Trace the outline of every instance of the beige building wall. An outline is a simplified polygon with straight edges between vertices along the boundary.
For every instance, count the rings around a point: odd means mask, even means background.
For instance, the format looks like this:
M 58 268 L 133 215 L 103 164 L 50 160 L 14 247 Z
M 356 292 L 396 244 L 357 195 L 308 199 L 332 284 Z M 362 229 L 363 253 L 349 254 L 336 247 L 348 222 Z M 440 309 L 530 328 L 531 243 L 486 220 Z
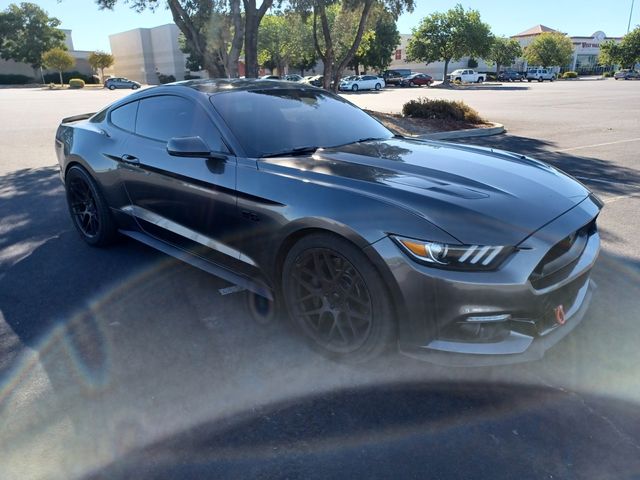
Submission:
M 112 70 L 112 75 L 125 77 L 142 83 L 151 84 L 159 83 L 158 74 L 172 75 L 178 80 L 183 80 L 186 72 L 186 55 L 180 51 L 178 42 L 179 30 L 175 24 L 168 24 L 152 28 L 141 28 L 115 34 L 109 36 L 111 51 L 115 60 Z

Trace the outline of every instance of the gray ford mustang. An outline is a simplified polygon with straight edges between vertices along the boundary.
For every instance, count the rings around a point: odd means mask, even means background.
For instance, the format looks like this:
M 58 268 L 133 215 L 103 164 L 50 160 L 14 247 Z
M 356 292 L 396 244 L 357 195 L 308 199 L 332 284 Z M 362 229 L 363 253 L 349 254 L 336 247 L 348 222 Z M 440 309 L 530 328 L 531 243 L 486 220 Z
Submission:
M 285 82 L 252 80 L 185 81 L 148 89 L 127 96 L 99 112 L 63 119 L 56 135 L 56 149 L 74 226 L 89 245 L 106 246 L 121 233 L 254 292 L 254 297 L 281 305 L 304 338 L 315 348 L 334 358 L 362 361 L 396 345 L 403 353 L 438 363 L 476 365 L 517 362 L 537 358 L 579 324 L 591 299 L 590 272 L 598 254 L 600 241 L 595 221 L 603 204 L 580 183 L 548 165 L 522 155 L 488 149 L 398 137 L 346 100 L 317 88 Z

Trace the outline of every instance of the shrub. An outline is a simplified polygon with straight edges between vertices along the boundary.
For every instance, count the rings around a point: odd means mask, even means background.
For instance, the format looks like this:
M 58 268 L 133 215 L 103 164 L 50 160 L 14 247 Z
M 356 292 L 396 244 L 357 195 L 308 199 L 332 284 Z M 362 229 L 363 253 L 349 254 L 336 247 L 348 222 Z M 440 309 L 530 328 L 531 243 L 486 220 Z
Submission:
M 577 72 L 573 71 L 567 71 L 562 74 L 562 78 L 568 79 L 569 78 L 577 78 L 578 75 Z
M 197 75 L 186 74 L 184 77 L 185 80 L 194 80 L 201 79 L 201 77 Z
M 603 77 L 608 78 L 613 76 L 613 72 L 609 71 L 607 71 L 603 73 Z
M 14 85 L 31 83 L 34 80 L 30 77 L 25 75 L 13 74 L 0 74 L 0 85 Z
M 418 98 L 420 99 L 410 101 L 404 104 L 402 111 L 403 115 L 408 117 L 434 119 L 463 121 L 471 123 L 485 123 L 476 111 L 461 101 L 441 100 L 442 99 L 433 100 L 426 98 Z
M 84 80 L 76 78 L 73 78 L 69 80 L 69 88 L 74 89 L 79 89 L 84 88 L 85 84 Z
M 172 75 L 165 75 L 161 73 L 156 74 L 158 75 L 159 82 L 162 84 L 171 83 L 176 81 L 175 77 Z

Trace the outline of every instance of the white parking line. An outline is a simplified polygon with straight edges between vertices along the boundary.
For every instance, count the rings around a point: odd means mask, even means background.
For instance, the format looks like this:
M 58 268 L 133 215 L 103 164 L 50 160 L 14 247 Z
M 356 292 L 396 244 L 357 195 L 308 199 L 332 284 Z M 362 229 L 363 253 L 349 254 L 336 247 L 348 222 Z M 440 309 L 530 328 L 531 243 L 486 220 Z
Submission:
M 588 145 L 574 147 L 562 149 L 555 150 L 555 152 L 563 152 L 581 149 L 590 148 L 594 148 L 598 147 L 611 145 L 631 142 L 640 141 L 640 137 L 636 138 L 603 143 Z

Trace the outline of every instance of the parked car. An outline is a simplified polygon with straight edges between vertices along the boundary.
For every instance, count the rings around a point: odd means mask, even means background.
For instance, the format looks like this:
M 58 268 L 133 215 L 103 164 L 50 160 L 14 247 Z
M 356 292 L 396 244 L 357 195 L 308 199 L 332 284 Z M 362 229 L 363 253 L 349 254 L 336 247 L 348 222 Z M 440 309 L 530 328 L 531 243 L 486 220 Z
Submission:
M 449 76 L 450 81 L 458 81 L 464 83 L 483 83 L 486 79 L 486 74 L 479 73 L 471 69 L 457 69 L 452 72 Z
M 595 222 L 603 203 L 580 183 L 555 168 L 522 155 L 475 146 L 405 138 L 395 135 L 372 117 L 334 93 L 291 82 L 234 79 L 186 81 L 143 90 L 116 101 L 99 112 L 62 119 L 54 140 L 71 219 L 80 237 L 91 246 L 108 246 L 120 233 L 253 292 L 250 298 L 281 299 L 292 323 L 314 348 L 335 359 L 365 360 L 395 345 L 405 353 L 442 363 L 508 363 L 538 358 L 579 324 L 591 299 L 590 273 L 598 255 L 600 240 Z
M 555 78 L 555 74 L 552 70 L 543 68 L 531 68 L 527 70 L 526 77 L 527 81 L 530 82 L 536 80 L 539 82 L 543 82 L 544 80 L 548 80 L 551 82 L 553 82 Z
M 523 75 L 518 72 L 512 71 L 503 71 L 498 74 L 497 79 L 498 81 L 505 82 L 524 81 L 524 79 Z
M 141 87 L 141 84 L 135 81 L 133 81 L 123 77 L 111 77 L 104 81 L 104 87 L 109 88 L 107 89 L 113 90 L 118 88 L 137 89 Z
M 419 73 L 413 73 L 407 77 L 402 80 L 401 85 L 404 86 L 425 86 L 423 85 L 430 86 L 433 82 L 433 78 L 427 74 Z
M 382 77 L 384 80 L 386 85 L 393 85 L 398 86 L 402 84 L 403 80 L 409 76 L 413 73 L 410 69 L 395 69 L 393 70 L 388 70 L 384 71 Z
M 361 90 L 381 90 L 385 85 L 385 81 L 381 78 L 376 76 L 370 75 L 364 75 L 360 76 L 356 76 L 355 78 L 341 81 L 339 87 L 340 90 L 358 91 Z
M 303 80 L 303 78 L 301 75 L 295 74 L 289 74 L 284 76 L 284 80 L 296 82 L 299 82 Z
M 614 77 L 615 80 L 622 79 L 626 80 L 635 79 L 640 79 L 640 73 L 636 71 L 628 69 L 624 69 L 619 71 L 615 72 Z
M 274 75 L 268 74 L 270 75 L 264 75 L 260 77 L 259 78 L 263 80 L 280 80 L 280 76 L 276 75 Z

